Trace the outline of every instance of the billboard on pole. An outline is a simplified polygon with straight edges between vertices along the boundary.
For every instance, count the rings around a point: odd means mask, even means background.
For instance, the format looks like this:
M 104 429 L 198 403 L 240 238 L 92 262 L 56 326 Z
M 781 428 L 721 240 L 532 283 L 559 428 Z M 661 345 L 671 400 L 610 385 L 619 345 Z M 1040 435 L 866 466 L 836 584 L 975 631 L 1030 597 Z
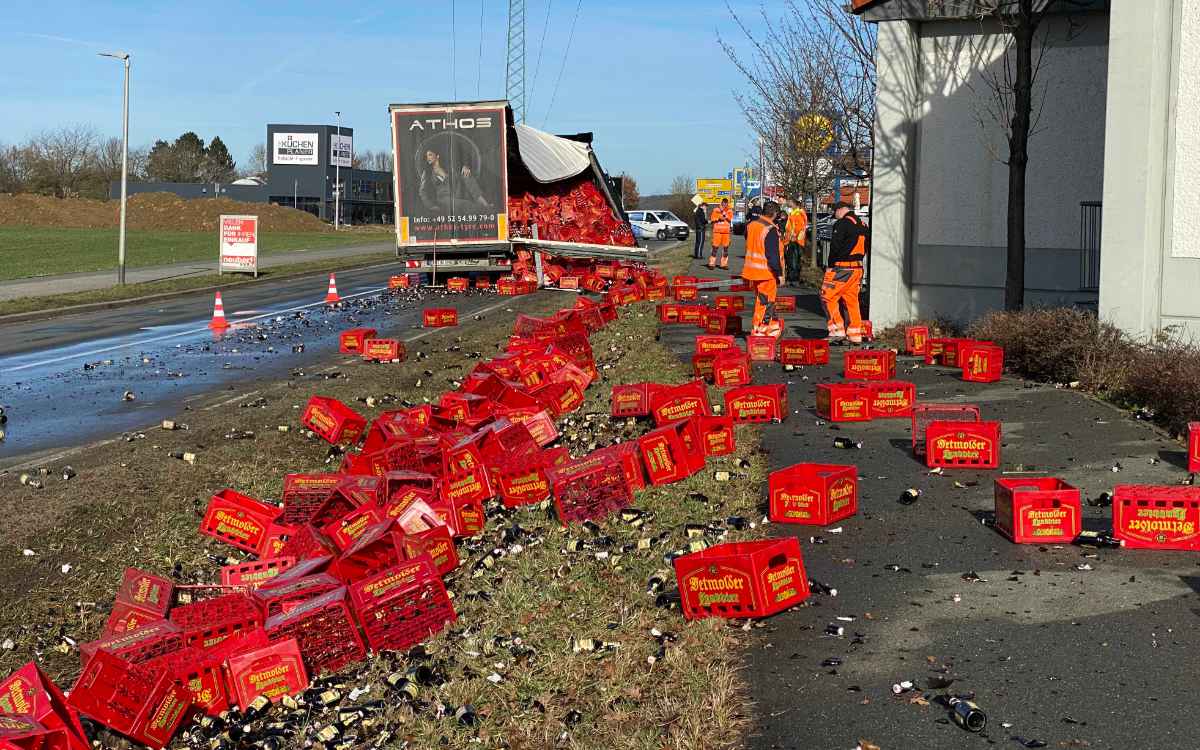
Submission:
M 723 197 L 733 202 L 733 180 L 721 178 L 701 178 L 696 180 L 696 191 L 707 204 L 718 204 Z
M 454 243 L 492 243 L 508 240 L 507 211 L 506 117 L 503 101 L 471 104 L 393 105 L 390 109 L 393 140 L 397 241 L 402 246 Z
M 353 137 L 350 135 L 332 133 L 330 136 L 330 165 L 345 168 L 351 168 L 353 163 Z
M 257 277 L 257 247 L 258 217 L 251 215 L 221 215 L 219 226 L 219 274 L 227 271 L 252 273 Z

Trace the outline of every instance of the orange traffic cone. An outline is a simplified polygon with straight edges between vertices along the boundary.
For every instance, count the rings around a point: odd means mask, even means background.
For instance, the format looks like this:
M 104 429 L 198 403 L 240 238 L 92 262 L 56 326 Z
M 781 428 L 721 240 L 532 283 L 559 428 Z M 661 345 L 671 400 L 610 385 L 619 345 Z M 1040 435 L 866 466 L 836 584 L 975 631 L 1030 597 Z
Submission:
M 340 302 L 340 298 L 336 286 L 335 274 L 331 272 L 329 279 L 327 294 L 324 300 L 326 304 L 334 304 Z
M 209 324 L 210 329 L 219 330 L 227 329 L 230 325 L 227 320 L 225 314 L 221 294 L 218 290 L 215 295 L 213 316 Z

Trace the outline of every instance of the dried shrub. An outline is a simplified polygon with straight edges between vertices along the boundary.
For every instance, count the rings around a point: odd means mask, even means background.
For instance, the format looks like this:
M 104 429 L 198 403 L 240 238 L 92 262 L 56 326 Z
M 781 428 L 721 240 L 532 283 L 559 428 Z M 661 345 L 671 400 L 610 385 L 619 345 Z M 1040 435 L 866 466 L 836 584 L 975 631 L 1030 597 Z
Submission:
M 969 327 L 967 334 L 974 338 L 993 341 L 1004 348 L 1006 368 L 1030 378 L 1058 383 L 1092 382 L 1083 365 L 1108 367 L 1104 363 L 1118 350 L 1124 351 L 1128 341 L 1119 330 L 1098 320 L 1094 314 L 1071 308 L 1035 308 L 1019 312 L 993 312 L 982 317 Z M 1095 382 L 1109 381 L 1110 376 L 1098 377 Z
M 1190 343 L 1168 340 L 1142 346 L 1129 366 L 1124 387 L 1116 395 L 1121 404 L 1137 409 L 1176 435 L 1187 433 L 1187 422 L 1200 419 L 1200 349 Z
M 925 326 L 929 329 L 931 337 L 956 337 L 961 335 L 961 329 L 958 324 L 947 318 L 936 317 L 927 319 L 913 319 L 899 323 L 883 330 L 875 332 L 875 340 L 881 346 L 903 350 L 905 343 L 905 328 L 912 326 Z

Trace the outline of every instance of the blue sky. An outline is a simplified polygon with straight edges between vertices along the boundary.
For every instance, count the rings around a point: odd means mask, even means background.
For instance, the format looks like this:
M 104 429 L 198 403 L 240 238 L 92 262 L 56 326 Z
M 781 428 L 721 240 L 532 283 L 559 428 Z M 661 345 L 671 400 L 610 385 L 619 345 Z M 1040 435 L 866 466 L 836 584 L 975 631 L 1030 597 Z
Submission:
M 6 0 L 0 44 L 5 60 L 0 76 L 4 97 L 0 142 L 19 142 L 41 130 L 67 123 L 88 123 L 104 134 L 120 135 L 120 63 L 95 56 L 98 50 L 125 49 L 133 54 L 130 143 L 144 145 L 194 129 L 205 141 L 218 134 L 240 163 L 264 136 L 267 122 L 333 123 L 335 109 L 355 132 L 356 150 L 387 148 L 387 103 L 503 97 L 507 0 L 419 0 L 364 0 L 352 3 L 308 2 L 233 3 L 117 2 L 61 0 L 37 4 Z M 732 40 L 739 37 L 722 0 L 631 2 L 624 0 L 583 0 L 564 69 L 564 51 L 578 0 L 527 0 L 527 123 L 555 132 L 594 131 L 600 160 L 609 172 L 628 171 L 639 180 L 643 194 L 664 191 L 674 175 L 720 176 L 746 158 L 752 142 L 731 92 L 743 84 L 717 43 L 718 28 Z M 759 0 L 729 0 L 734 9 L 757 17 Z M 549 32 L 538 54 L 549 5 Z M 479 66 L 481 8 L 483 15 L 483 55 Z M 456 46 L 452 76 L 451 28 Z

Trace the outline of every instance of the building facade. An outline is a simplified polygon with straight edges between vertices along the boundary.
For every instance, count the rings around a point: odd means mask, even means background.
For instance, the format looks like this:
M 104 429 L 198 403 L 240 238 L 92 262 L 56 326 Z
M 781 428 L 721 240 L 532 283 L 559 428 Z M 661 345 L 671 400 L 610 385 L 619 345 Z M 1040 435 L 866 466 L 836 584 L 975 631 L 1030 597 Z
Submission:
M 304 210 L 330 222 L 334 221 L 335 206 L 340 208 L 341 222 L 347 224 L 391 223 L 393 210 L 392 175 L 388 172 L 353 168 L 353 128 L 333 125 L 268 124 L 266 141 L 267 159 L 265 185 L 180 183 L 129 183 L 129 193 L 170 192 L 185 198 L 224 197 L 240 201 L 269 203 Z M 119 195 L 119 182 L 110 187 L 110 195 Z M 340 202 L 336 194 L 339 178 L 343 189 Z

